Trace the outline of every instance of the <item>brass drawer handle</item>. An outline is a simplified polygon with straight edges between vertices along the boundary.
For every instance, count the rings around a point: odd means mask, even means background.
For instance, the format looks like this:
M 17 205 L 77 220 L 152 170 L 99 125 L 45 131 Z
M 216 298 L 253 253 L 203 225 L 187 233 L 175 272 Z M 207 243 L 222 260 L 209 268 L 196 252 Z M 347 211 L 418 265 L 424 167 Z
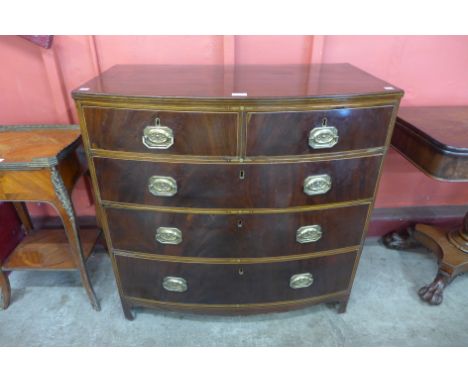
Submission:
M 323 126 L 317 127 L 312 129 L 309 134 L 309 140 L 308 142 L 310 147 L 314 149 L 330 148 L 334 146 L 338 143 L 339 136 L 338 135 L 338 131 L 335 127 L 329 126 Z
M 158 242 L 164 244 L 169 244 L 176 245 L 181 243 L 182 241 L 182 233 L 178 228 L 170 227 L 159 227 L 156 232 L 156 236 L 155 237 Z
M 181 293 L 187 291 L 188 288 L 186 280 L 184 278 L 171 276 L 168 276 L 163 279 L 163 281 L 162 285 L 165 290 L 172 292 L 176 292 Z
M 311 273 L 303 273 L 299 274 L 296 274 L 292 276 L 291 275 L 289 286 L 293 289 L 297 289 L 306 288 L 312 285 L 314 281 L 313 276 Z
M 309 176 L 304 180 L 303 190 L 305 194 L 310 195 L 314 195 L 325 194 L 330 190 L 332 185 L 332 181 L 330 176 L 326 174 L 317 175 Z
M 298 229 L 296 233 L 296 241 L 302 244 L 305 243 L 315 242 L 321 239 L 322 235 L 322 229 L 320 225 L 312 225 L 308 226 L 303 226 Z
M 167 149 L 173 145 L 174 141 L 174 136 L 173 131 L 170 127 L 160 125 L 160 119 L 156 117 L 155 126 L 146 126 L 143 132 L 142 142 L 147 148 L 154 149 Z
M 156 196 L 172 196 L 176 194 L 178 189 L 177 188 L 177 183 L 175 179 L 171 177 L 159 176 L 150 176 L 148 183 L 148 188 L 150 193 Z

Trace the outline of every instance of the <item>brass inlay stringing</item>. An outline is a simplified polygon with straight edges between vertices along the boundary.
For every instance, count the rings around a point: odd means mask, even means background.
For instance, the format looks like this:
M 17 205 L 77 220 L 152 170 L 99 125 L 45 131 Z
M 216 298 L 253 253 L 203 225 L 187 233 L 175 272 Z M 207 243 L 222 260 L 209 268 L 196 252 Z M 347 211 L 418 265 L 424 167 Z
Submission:
M 301 212 L 317 211 L 336 208 L 344 208 L 361 205 L 369 205 L 373 199 L 367 198 L 365 199 L 358 199 L 349 201 L 328 203 L 313 205 L 305 205 L 282 208 L 227 208 L 204 208 L 182 207 L 175 207 L 159 206 L 131 203 L 126 203 L 106 200 L 102 200 L 101 203 L 103 207 L 129 210 L 150 211 L 168 213 L 201 214 L 231 215 L 252 214 L 294 213 Z
M 163 281 L 162 285 L 165 290 L 172 292 L 176 292 L 181 293 L 187 291 L 188 287 L 186 280 L 184 278 L 171 276 L 168 276 L 163 279 Z
M 312 225 L 308 226 L 303 226 L 298 229 L 296 233 L 296 241 L 302 244 L 305 243 L 315 242 L 321 239 L 322 235 L 322 229 L 320 225 Z
M 156 232 L 155 240 L 159 242 L 159 243 L 176 245 L 181 243 L 182 241 L 182 233 L 178 228 L 172 227 L 159 227 Z
M 173 131 L 170 127 L 160 125 L 160 119 L 156 118 L 154 126 L 146 126 L 143 132 L 142 141 L 144 145 L 148 148 L 153 149 L 167 149 L 173 145 L 174 141 L 174 136 Z
M 177 192 L 177 184 L 175 179 L 171 177 L 161 176 L 150 176 L 148 183 L 148 188 L 150 193 L 156 196 L 174 196 Z
M 349 247 L 345 247 L 334 249 L 310 253 L 305 253 L 270 257 L 244 258 L 209 258 L 201 257 L 179 256 L 163 255 L 152 253 L 147 253 L 123 250 L 114 250 L 113 253 L 116 256 L 121 256 L 153 261 L 178 263 L 197 264 L 224 264 L 228 265 L 251 264 L 269 263 L 278 262 L 285 262 L 310 259 L 320 257 L 347 254 L 351 255 L 360 249 L 359 245 Z
M 288 156 L 281 155 L 275 156 L 251 156 L 243 158 L 235 156 L 204 156 L 171 154 L 163 152 L 134 152 L 116 151 L 105 149 L 91 148 L 89 151 L 93 157 L 115 159 L 156 162 L 194 164 L 211 164 L 234 165 L 244 164 L 248 165 L 255 164 L 270 164 L 293 163 L 318 162 L 337 160 L 355 159 L 379 156 L 383 155 L 384 147 L 374 147 L 365 149 L 329 152 L 321 152 L 317 151 L 311 154 Z
M 307 273 L 296 274 L 292 276 L 291 275 L 289 286 L 293 289 L 297 289 L 306 288 L 312 285 L 314 281 L 313 275 L 311 273 L 307 272 Z
M 195 309 L 199 308 L 215 310 L 220 309 L 234 310 L 243 309 L 249 309 L 288 306 L 302 305 L 308 303 L 328 300 L 332 298 L 335 299 L 338 297 L 346 295 L 347 291 L 343 289 L 343 291 L 334 292 L 312 297 L 302 299 L 286 300 L 268 303 L 262 302 L 264 303 L 222 304 L 213 304 L 191 303 L 182 303 L 143 298 L 140 297 L 126 296 L 125 297 L 137 305 L 158 306 L 167 306 L 184 309 Z
M 326 174 L 321 174 L 319 175 L 308 176 L 304 181 L 303 189 L 304 193 L 311 196 L 314 195 L 318 195 L 327 193 L 331 189 L 332 183 L 331 177 Z

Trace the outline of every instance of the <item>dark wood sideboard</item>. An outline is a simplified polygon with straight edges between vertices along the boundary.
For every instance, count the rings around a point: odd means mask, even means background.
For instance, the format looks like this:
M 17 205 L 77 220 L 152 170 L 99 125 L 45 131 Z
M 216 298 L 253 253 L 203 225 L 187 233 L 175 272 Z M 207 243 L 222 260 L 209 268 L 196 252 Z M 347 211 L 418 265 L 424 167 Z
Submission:
M 345 312 L 373 205 L 383 160 L 388 148 L 403 91 L 348 64 L 301 66 L 116 66 L 73 91 L 97 202 L 97 212 L 102 223 L 125 315 L 129 319 L 133 318 L 132 307 L 153 307 L 215 313 L 247 313 L 287 310 L 321 302 L 338 302 L 340 312 Z

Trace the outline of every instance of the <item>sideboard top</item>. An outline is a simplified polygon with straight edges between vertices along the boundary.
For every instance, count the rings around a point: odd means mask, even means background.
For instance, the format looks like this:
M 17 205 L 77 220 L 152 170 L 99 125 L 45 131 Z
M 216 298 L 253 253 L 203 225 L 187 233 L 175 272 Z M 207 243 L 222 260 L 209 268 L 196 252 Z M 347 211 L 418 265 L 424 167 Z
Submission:
M 278 98 L 302 98 L 392 94 L 398 96 L 403 94 L 402 90 L 349 64 L 313 64 L 311 65 L 238 65 L 234 66 L 212 65 L 116 65 L 74 90 L 73 95 L 74 99 L 102 97 L 158 97 L 181 98 L 233 99 Z

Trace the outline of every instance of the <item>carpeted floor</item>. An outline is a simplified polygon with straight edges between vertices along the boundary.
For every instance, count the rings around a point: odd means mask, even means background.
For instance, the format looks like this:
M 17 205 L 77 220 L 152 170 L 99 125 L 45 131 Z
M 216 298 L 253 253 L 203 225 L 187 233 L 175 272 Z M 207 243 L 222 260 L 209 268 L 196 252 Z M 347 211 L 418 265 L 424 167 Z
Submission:
M 468 275 L 462 275 L 449 286 L 442 306 L 434 307 L 422 303 L 416 293 L 419 287 L 432 280 L 436 271 L 436 263 L 431 254 L 423 249 L 413 252 L 401 252 L 388 250 L 371 239 L 366 244 L 357 273 L 347 313 L 339 315 L 332 306 L 324 304 L 292 312 L 239 317 L 206 316 L 138 309 L 136 321 L 131 322 L 124 320 L 109 259 L 100 249 L 89 262 L 91 277 L 102 306 L 101 312 L 93 311 L 82 288 L 77 274 L 60 272 L 15 272 L 11 274 L 12 302 L 7 311 L 0 311 L 0 346 L 468 346 Z

